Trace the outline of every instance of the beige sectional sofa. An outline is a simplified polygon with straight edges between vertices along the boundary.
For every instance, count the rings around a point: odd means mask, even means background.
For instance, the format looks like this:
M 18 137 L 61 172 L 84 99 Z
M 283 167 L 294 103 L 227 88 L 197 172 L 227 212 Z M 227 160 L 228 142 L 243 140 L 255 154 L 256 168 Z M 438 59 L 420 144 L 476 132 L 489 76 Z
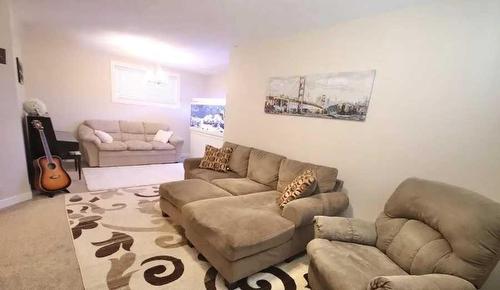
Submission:
M 481 287 L 499 260 L 500 256 L 500 204 L 468 190 L 438 182 L 411 178 L 401 183 L 387 202 L 383 211 L 375 222 L 368 222 L 357 219 L 336 217 L 315 217 L 315 239 L 308 244 L 307 251 L 310 257 L 309 274 L 309 282 L 313 290 L 420 290 L 424 289 L 443 290 L 474 290 Z
M 201 159 L 187 159 L 184 163 L 186 180 L 168 183 L 160 185 L 160 208 L 185 229 L 186 238 L 197 248 L 228 282 L 232 283 L 304 251 L 307 243 L 313 238 L 313 217 L 319 215 L 334 216 L 344 211 L 348 205 L 348 199 L 345 193 L 340 192 L 343 182 L 337 179 L 337 169 L 291 160 L 276 154 L 227 142 L 223 145 L 234 148 L 229 165 L 230 171 L 224 173 L 198 168 Z M 276 201 L 284 187 L 306 169 L 313 169 L 319 185 L 314 195 L 290 202 L 281 210 Z
M 86 120 L 78 127 L 78 138 L 83 155 L 91 167 L 100 166 L 116 166 L 179 162 L 184 141 L 180 137 L 173 135 L 167 143 L 163 143 L 152 140 L 159 129 L 167 131 L 169 128 L 168 124 L 145 122 L 135 122 L 119 120 Z M 94 130 L 100 130 L 110 134 L 113 138 L 113 143 L 102 143 L 100 139 L 94 134 Z

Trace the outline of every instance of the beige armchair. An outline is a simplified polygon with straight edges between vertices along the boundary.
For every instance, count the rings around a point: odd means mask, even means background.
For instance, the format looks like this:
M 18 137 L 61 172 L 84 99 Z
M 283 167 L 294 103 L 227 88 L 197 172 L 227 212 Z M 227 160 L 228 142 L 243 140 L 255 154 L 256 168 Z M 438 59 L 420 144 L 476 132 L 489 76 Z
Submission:
M 500 204 L 480 195 L 465 189 L 437 182 L 411 178 L 401 183 L 387 202 L 383 212 L 374 223 L 350 218 L 315 216 L 315 239 L 308 244 L 307 251 L 311 259 L 309 269 L 309 282 L 313 290 L 325 289 L 334 290 L 382 290 L 387 289 L 424 290 L 471 290 L 481 287 L 499 260 L 500 254 Z

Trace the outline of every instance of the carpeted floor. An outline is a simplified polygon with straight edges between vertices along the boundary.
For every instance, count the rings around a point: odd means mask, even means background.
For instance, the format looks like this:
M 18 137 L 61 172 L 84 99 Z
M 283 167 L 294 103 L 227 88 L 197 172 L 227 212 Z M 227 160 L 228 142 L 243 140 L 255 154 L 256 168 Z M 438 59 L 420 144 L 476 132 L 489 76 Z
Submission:
M 0 290 L 54 289 L 75 290 L 84 288 L 79 267 L 72 242 L 72 237 L 68 229 L 68 224 L 65 209 L 65 197 L 62 193 L 51 198 L 41 195 L 37 195 L 31 200 L 0 210 Z M 71 162 L 65 162 L 65 166 L 73 181 L 69 189 L 72 192 L 86 192 L 87 188 L 83 176 L 81 181 Z
M 5 290 L 44 289 L 84 289 L 79 268 L 72 242 L 72 237 L 68 229 L 68 224 L 65 212 L 64 195 L 59 195 L 53 198 L 39 197 L 0 211 L 0 289 Z
M 79 212 L 86 206 L 86 212 L 92 216 L 96 214 L 104 216 L 103 221 L 109 220 L 116 225 L 120 225 L 120 220 L 124 221 L 129 230 L 122 228 L 106 228 L 101 225 L 99 230 L 106 229 L 88 237 L 97 237 L 94 242 L 101 246 L 87 245 L 91 250 L 80 253 L 79 257 L 86 256 L 91 260 L 96 259 L 95 254 L 98 248 L 113 248 L 114 243 L 109 241 L 113 231 L 122 232 L 134 238 L 135 242 L 130 248 L 136 255 L 134 264 L 120 275 L 115 272 L 110 273 L 113 288 L 122 286 L 121 283 L 127 282 L 130 288 L 124 287 L 119 289 L 184 289 L 188 290 L 209 289 L 225 289 L 220 277 L 196 250 L 185 244 L 185 240 L 177 231 L 177 227 L 169 224 L 160 214 L 159 208 L 154 201 L 159 197 L 147 195 L 157 195 L 151 187 L 147 190 L 119 190 L 127 195 L 135 205 L 129 206 L 126 210 L 112 211 L 105 210 L 121 207 L 113 204 L 125 203 L 122 195 L 111 195 L 115 197 L 121 197 L 122 201 L 112 198 L 106 199 L 107 194 L 78 193 L 88 191 L 84 178 L 78 180 L 76 172 L 68 165 L 68 173 L 73 177 L 73 183 L 70 188 L 71 194 L 60 194 L 52 198 L 37 195 L 33 199 L 0 211 L 0 290 L 44 289 L 84 289 L 84 284 L 73 242 L 73 232 L 68 225 L 68 216 L 66 212 L 65 198 L 69 200 L 76 195 L 81 195 L 81 202 L 89 202 L 95 197 L 99 197 L 94 206 L 85 205 L 67 207 L 73 211 L 73 229 L 79 220 L 75 214 L 86 214 Z M 304 275 L 307 271 L 307 257 L 299 257 L 293 261 L 269 269 L 253 276 L 243 282 L 242 289 L 264 289 L 260 285 L 268 285 L 275 289 L 304 289 L 307 284 Z M 166 256 L 175 257 L 177 254 L 184 267 L 183 274 L 173 283 L 153 287 L 144 277 L 146 271 L 159 277 L 157 284 L 165 283 L 163 277 L 171 277 L 173 263 L 162 259 Z M 95 275 L 99 285 L 87 289 L 108 289 L 108 273 L 116 255 L 121 255 L 130 258 L 128 251 L 122 245 L 117 252 L 102 258 L 105 270 Z M 132 225 L 144 227 L 145 220 L 147 224 L 169 229 L 163 239 L 157 239 L 160 246 L 155 242 L 159 232 L 139 232 L 129 231 Z M 141 245 L 149 240 L 154 249 L 145 251 Z M 85 241 L 89 230 L 82 228 L 81 241 Z M 108 213 L 123 212 L 124 216 L 107 217 Z M 131 210 L 135 216 L 141 216 L 146 219 L 130 220 Z M 84 201 L 85 196 L 93 197 Z M 164 253 L 171 251 L 170 255 Z
M 84 284 L 86 289 L 150 289 L 205 290 L 226 289 L 222 278 L 197 250 L 188 244 L 179 226 L 172 223 L 169 218 L 162 217 L 159 202 L 158 186 L 144 186 L 141 187 L 66 195 L 66 208 Z M 306 289 L 307 257 L 303 256 L 267 269 L 239 282 L 239 289 Z

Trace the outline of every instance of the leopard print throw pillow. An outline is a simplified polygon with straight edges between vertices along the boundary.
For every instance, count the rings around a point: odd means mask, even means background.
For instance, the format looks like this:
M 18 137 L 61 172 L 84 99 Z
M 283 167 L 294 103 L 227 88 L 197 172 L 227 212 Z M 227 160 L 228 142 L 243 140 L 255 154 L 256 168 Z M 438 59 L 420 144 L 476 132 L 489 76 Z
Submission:
M 281 209 L 289 202 L 299 198 L 307 196 L 312 194 L 316 188 L 317 184 L 316 177 L 311 169 L 306 169 L 302 174 L 298 176 L 289 184 L 285 187 L 282 194 L 277 201 Z
M 230 158 L 234 148 L 227 147 L 217 148 L 210 145 L 206 145 L 205 149 L 205 153 L 200 163 L 199 168 L 209 169 L 221 172 L 227 172 Z

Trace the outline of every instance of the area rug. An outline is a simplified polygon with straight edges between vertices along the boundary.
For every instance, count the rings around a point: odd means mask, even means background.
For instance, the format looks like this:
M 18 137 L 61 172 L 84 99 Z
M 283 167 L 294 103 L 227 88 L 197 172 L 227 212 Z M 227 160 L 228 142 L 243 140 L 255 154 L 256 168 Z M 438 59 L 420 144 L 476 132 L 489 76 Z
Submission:
M 227 289 L 222 278 L 198 251 L 190 245 L 183 235 L 180 227 L 172 222 L 169 218 L 162 217 L 159 205 L 159 195 L 158 186 L 145 186 L 132 188 L 73 194 L 66 195 L 66 210 L 75 248 L 85 288 L 90 289 L 154 289 L 207 290 Z M 244 290 L 255 289 L 281 289 L 285 290 L 308 289 L 307 274 L 308 258 L 304 255 L 279 265 L 271 267 L 238 282 L 238 289 Z
M 182 163 L 175 163 L 171 164 L 159 164 L 132 166 L 109 167 L 95 168 L 83 168 L 83 172 L 87 186 L 89 191 L 105 190 L 112 189 L 130 187 L 156 184 L 183 179 L 184 171 Z

